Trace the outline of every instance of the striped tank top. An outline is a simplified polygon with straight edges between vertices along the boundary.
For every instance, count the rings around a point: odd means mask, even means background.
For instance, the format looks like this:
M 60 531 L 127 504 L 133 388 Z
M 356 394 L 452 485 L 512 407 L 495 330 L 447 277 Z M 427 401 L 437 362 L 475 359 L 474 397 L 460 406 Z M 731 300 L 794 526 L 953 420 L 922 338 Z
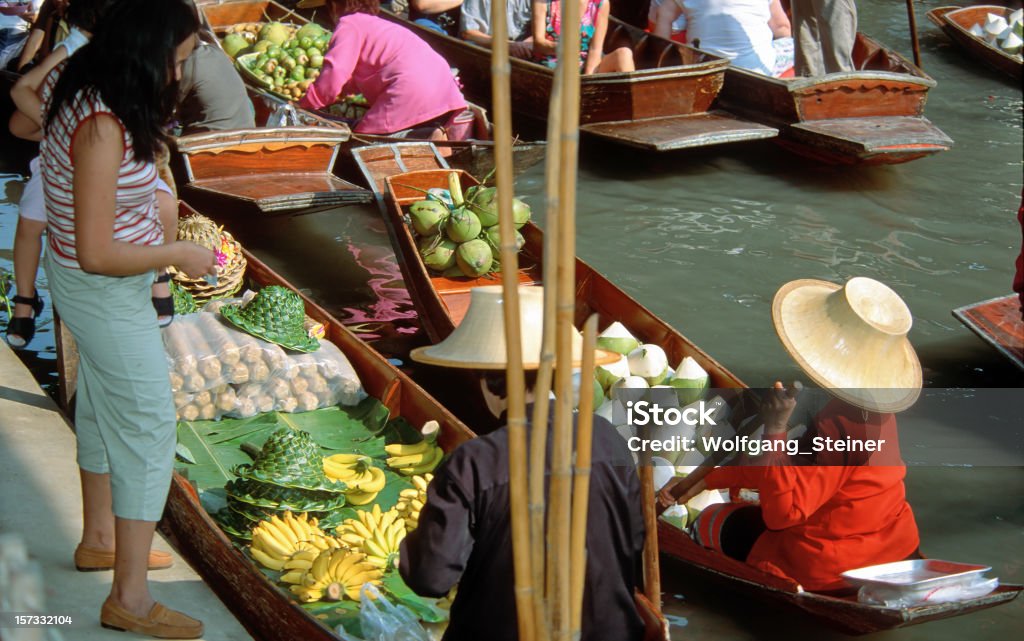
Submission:
M 64 104 L 54 119 L 46 128 L 39 155 L 48 225 L 48 250 L 52 259 L 62 266 L 75 269 L 81 269 L 77 259 L 73 186 L 74 171 L 72 141 L 79 128 L 91 118 L 101 114 L 110 114 L 120 124 L 115 115 L 95 91 L 83 90 L 69 103 Z M 164 232 L 158 216 L 156 198 L 157 170 L 154 164 L 137 159 L 133 151 L 131 134 L 121 125 L 124 149 L 118 177 L 113 237 L 115 241 L 146 245 L 163 244 Z M 44 82 L 42 96 L 44 121 L 56 82 L 65 65 L 61 63 L 48 74 Z

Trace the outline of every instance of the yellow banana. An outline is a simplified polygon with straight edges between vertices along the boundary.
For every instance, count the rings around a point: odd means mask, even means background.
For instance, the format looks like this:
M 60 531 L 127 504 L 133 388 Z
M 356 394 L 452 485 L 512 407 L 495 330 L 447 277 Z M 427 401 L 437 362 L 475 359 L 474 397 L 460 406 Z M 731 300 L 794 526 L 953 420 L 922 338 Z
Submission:
M 280 582 L 287 583 L 296 586 L 302 583 L 303 577 L 305 574 L 305 570 L 299 569 L 293 569 L 281 576 Z
M 429 484 L 433 479 L 433 474 L 428 473 L 424 475 L 414 475 L 411 480 L 416 490 L 425 493 Z
M 370 503 L 375 499 L 379 492 L 375 491 L 371 492 L 355 491 L 344 494 L 346 498 L 346 503 L 356 506 L 366 505 Z
M 322 590 L 315 589 L 304 586 L 297 585 L 293 585 L 289 588 L 298 598 L 301 602 L 313 602 L 321 600 L 323 594 Z
M 289 557 L 293 550 L 290 545 L 286 547 L 270 536 L 263 531 L 256 531 L 253 536 L 253 540 L 252 549 L 258 549 L 271 557 L 283 559 Z
M 331 559 L 331 552 L 321 552 L 313 562 L 310 571 L 313 577 L 318 580 L 326 576 Z
M 266 568 L 279 571 L 283 569 L 285 560 L 272 557 L 261 550 L 257 548 L 250 548 L 250 552 L 255 560 Z
M 371 467 L 369 470 L 370 477 L 369 481 L 360 484 L 359 489 L 364 492 L 380 492 L 386 486 L 386 478 L 383 470 L 376 467 Z
M 362 462 L 370 463 L 371 458 L 363 454 L 353 453 L 338 453 L 325 458 L 324 461 L 329 461 L 336 464 L 346 466 Z
M 385 451 L 392 456 L 404 456 L 422 453 L 428 450 L 431 446 L 427 441 L 423 440 L 412 444 L 393 444 L 385 446 Z
M 427 447 L 423 451 L 414 453 L 389 457 L 387 461 L 388 466 L 394 468 L 408 467 L 422 464 L 425 461 L 434 459 L 436 448 L 432 447 Z
M 433 448 L 432 455 L 423 459 L 419 464 L 407 466 L 391 466 L 396 468 L 398 472 L 404 475 L 410 476 L 422 474 L 433 470 L 439 463 L 443 457 L 443 451 L 439 448 Z
M 307 549 L 296 551 L 288 560 L 297 560 L 311 563 L 319 554 L 319 550 L 315 548 Z

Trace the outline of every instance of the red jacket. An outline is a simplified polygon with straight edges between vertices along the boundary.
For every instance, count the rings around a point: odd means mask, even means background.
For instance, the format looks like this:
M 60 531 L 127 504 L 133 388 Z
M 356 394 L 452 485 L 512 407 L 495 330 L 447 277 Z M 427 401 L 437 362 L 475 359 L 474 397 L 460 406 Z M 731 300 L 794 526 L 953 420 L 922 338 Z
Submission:
M 816 419 L 817 436 L 840 438 L 848 435 L 856 439 L 886 439 L 882 452 L 871 455 L 821 452 L 815 465 L 772 465 L 719 467 L 706 477 L 708 489 L 747 488 L 759 490 L 763 516 L 768 530 L 759 537 L 747 559 L 748 563 L 768 573 L 793 579 L 809 590 L 830 590 L 848 587 L 838 575 L 842 572 L 861 567 L 906 559 L 918 549 L 919 541 L 918 530 L 910 506 L 905 499 L 905 468 L 899 455 L 895 417 L 891 414 L 870 414 L 866 422 L 860 410 L 839 401 L 831 401 Z

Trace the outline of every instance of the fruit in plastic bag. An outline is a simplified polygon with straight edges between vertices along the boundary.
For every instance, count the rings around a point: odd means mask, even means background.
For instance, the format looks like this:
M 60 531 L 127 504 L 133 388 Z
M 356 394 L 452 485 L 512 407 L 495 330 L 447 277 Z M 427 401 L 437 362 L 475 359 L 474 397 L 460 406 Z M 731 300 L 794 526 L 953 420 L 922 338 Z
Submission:
M 336 633 L 342 641 L 432 641 L 429 633 L 423 628 L 418 619 L 408 608 L 399 604 L 393 604 L 384 597 L 376 587 L 369 583 L 364 585 L 361 592 L 360 623 L 364 637 L 362 639 L 348 633 L 340 626 L 336 629 Z

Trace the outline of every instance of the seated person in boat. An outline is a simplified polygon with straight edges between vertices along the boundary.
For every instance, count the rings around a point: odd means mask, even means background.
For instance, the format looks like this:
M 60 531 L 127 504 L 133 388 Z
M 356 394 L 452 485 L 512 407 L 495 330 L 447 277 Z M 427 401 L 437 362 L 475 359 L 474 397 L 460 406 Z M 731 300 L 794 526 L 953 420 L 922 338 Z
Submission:
M 179 86 L 177 118 L 185 135 L 203 132 L 255 128 L 254 110 L 241 77 L 234 71 L 234 64 L 221 49 L 213 44 L 199 40 L 190 57 L 183 63 Z
M 587 0 L 580 9 L 580 65 L 582 74 L 621 72 L 631 72 L 635 70 L 632 48 L 627 47 L 619 47 L 608 53 L 604 54 L 604 43 L 609 21 L 609 0 Z M 534 59 L 544 65 L 554 69 L 557 65 L 557 43 L 561 36 L 562 18 L 562 0 L 534 0 L 533 7 Z
M 793 46 L 789 22 L 778 0 L 666 0 L 658 7 L 653 34 L 669 39 L 672 35 L 672 25 L 681 15 L 686 17 L 686 41 L 696 47 L 731 60 L 734 65 L 770 76 L 782 75 L 792 66 Z
M 531 0 L 508 0 L 506 6 L 510 56 L 528 59 L 532 56 L 533 40 L 530 28 L 532 9 Z M 491 0 L 464 0 L 461 11 L 460 32 L 461 38 L 489 48 L 492 38 L 490 32 Z
M 319 109 L 329 106 L 345 95 L 362 93 L 371 107 L 356 124 L 354 130 L 361 133 L 396 135 L 416 135 L 420 131 L 434 132 L 438 136 L 468 106 L 452 74 L 449 64 L 415 33 L 405 27 L 379 17 L 378 0 L 328 0 L 326 5 L 331 17 L 337 24 L 325 55 L 322 70 L 299 103 L 304 108 Z
M 417 526 L 401 543 L 399 570 L 406 583 L 420 595 L 442 596 L 458 585 L 444 641 L 512 641 L 518 638 L 516 616 L 509 496 L 508 426 L 459 445 L 435 470 Z M 638 474 L 625 442 L 606 421 L 595 416 L 589 502 L 585 593 L 582 608 L 582 641 L 640 641 L 645 629 L 634 601 L 634 590 L 639 582 L 644 535 Z M 484 370 L 481 385 L 487 404 L 496 417 L 503 414 L 507 406 L 505 347 L 498 337 L 504 336 L 499 287 L 487 293 L 475 289 L 466 315 L 455 332 L 438 345 L 414 350 L 412 359 L 436 366 Z M 535 297 L 521 296 L 522 346 L 527 359 L 526 396 L 530 404 L 540 350 L 542 293 L 539 287 L 521 287 L 519 291 L 538 290 Z M 498 328 L 485 318 L 498 318 Z M 551 443 L 549 439 L 547 460 L 550 465 Z M 531 417 L 531 405 L 527 406 L 526 417 Z M 482 347 L 482 340 L 494 348 Z
M 415 23 L 450 36 L 458 37 L 460 17 L 460 10 L 463 0 L 409 0 L 408 7 L 409 19 Z
M 821 385 L 824 400 L 794 452 L 809 453 L 811 458 L 787 454 L 787 428 L 796 405 L 796 388 L 787 390 L 778 382 L 761 404 L 764 432 L 760 457 L 745 457 L 741 464 L 717 467 L 678 499 L 682 504 L 705 489 L 757 489 L 760 504 L 741 502 L 722 503 L 705 508 L 693 525 L 694 538 L 702 545 L 745 562 L 769 574 L 794 580 L 807 590 L 839 593 L 849 590 L 840 573 L 862 567 L 918 557 L 919 533 L 904 487 L 906 469 L 900 457 L 894 412 L 905 410 L 916 401 L 922 381 L 920 364 L 906 336 L 912 322 L 911 314 L 897 294 L 883 284 L 867 278 L 853 278 L 843 287 L 824 281 L 800 280 L 785 285 L 775 296 L 772 319 L 785 348 L 812 380 Z M 681 481 L 677 479 L 659 493 L 659 504 L 668 505 L 674 501 L 666 489 Z

